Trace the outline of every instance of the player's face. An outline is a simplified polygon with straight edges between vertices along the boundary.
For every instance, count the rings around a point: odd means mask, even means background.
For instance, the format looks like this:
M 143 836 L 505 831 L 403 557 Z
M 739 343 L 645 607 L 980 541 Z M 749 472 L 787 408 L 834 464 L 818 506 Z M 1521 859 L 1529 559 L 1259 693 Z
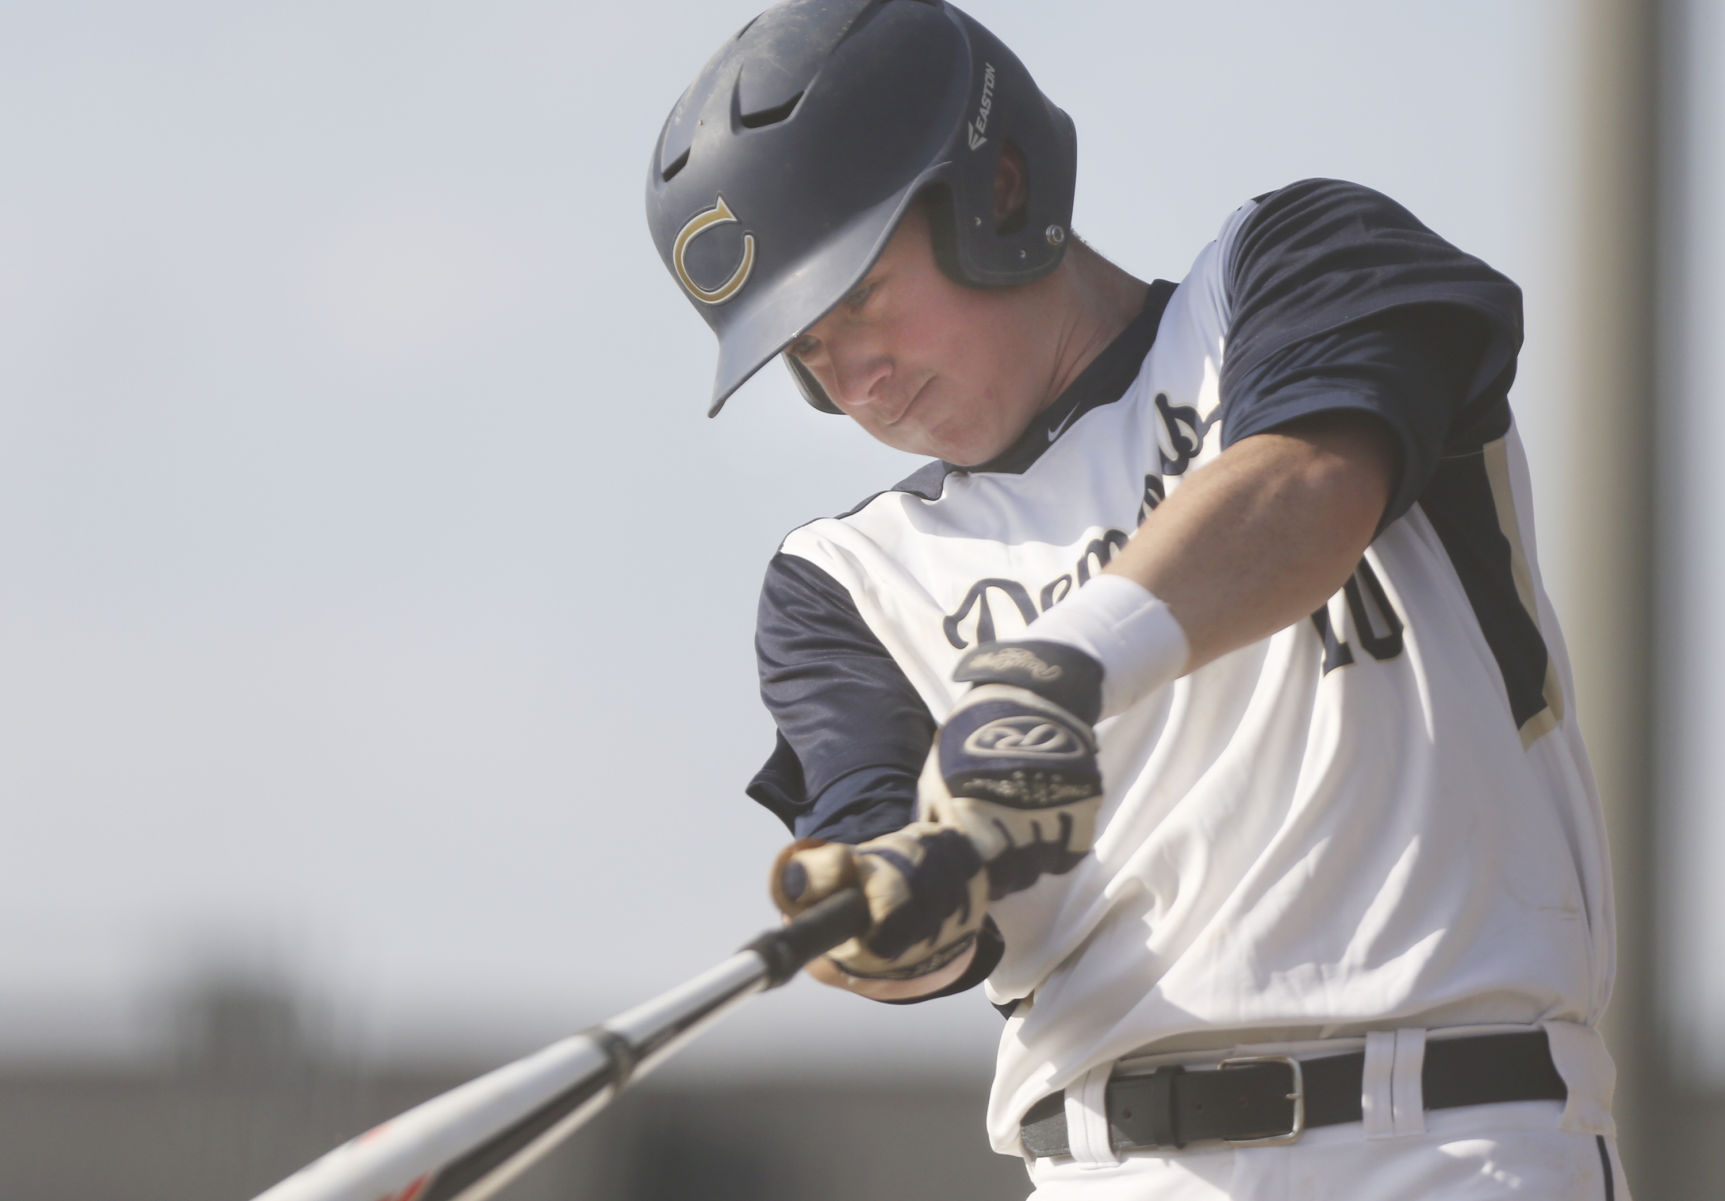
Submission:
M 928 219 L 919 206 L 912 206 L 867 277 L 850 295 L 790 347 L 840 409 L 886 445 L 968 467 L 987 461 L 1008 448 L 1049 400 L 1050 366 L 1036 367 L 1049 340 L 1049 326 L 1028 288 L 974 289 L 955 283 L 940 270 L 933 255 Z

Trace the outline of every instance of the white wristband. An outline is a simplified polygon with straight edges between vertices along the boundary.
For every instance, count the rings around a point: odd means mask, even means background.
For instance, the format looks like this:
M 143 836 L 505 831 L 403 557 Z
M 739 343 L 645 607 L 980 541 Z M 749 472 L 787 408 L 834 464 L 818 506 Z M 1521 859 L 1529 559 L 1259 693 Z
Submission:
M 1184 672 L 1189 653 L 1187 637 L 1166 603 L 1127 576 L 1101 573 L 1027 626 L 1026 637 L 1063 643 L 1087 652 L 1103 666 L 1102 717 L 1115 715 L 1158 688 L 1172 682 Z

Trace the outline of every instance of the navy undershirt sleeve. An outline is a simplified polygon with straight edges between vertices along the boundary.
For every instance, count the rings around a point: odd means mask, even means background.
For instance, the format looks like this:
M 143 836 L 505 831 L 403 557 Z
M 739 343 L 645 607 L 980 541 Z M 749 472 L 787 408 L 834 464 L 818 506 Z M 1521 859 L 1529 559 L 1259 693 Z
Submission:
M 781 552 L 769 564 L 761 596 L 756 641 L 762 696 L 779 730 L 775 752 L 747 788 L 750 796 L 776 814 L 797 836 L 856 843 L 900 827 L 912 818 L 917 777 L 936 731 L 934 720 L 906 677 L 861 617 L 852 598 L 830 575 L 806 560 Z
M 761 597 L 756 639 L 763 698 L 779 729 L 774 752 L 747 787 L 748 794 L 779 817 L 797 835 L 856 844 L 904 826 L 914 815 L 917 776 L 934 738 L 935 722 L 913 687 L 861 617 L 851 597 L 832 577 L 806 560 L 781 553 L 770 562 Z M 937 993 L 892 1004 L 918 1003 L 966 991 L 985 979 L 1002 957 L 1005 947 L 992 920 L 985 919 L 974 959 L 962 977 Z
M 1507 394 L 1522 336 L 1520 292 L 1510 280 L 1436 236 L 1397 203 L 1369 189 L 1340 181 L 1308 180 L 1259 198 L 1236 237 L 1226 275 L 1231 314 L 1221 379 L 1224 445 L 1316 414 L 1349 410 L 1371 413 L 1390 428 L 1399 451 L 1398 478 L 1382 523 L 1398 518 L 1418 499 L 1443 456 L 1473 450 L 1508 427 Z

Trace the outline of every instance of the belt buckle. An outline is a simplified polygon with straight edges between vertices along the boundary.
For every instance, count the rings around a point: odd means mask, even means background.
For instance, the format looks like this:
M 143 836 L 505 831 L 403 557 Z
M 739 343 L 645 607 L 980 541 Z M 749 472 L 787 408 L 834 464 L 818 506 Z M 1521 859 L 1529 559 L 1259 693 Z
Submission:
M 1223 1139 L 1226 1144 L 1235 1147 L 1271 1146 L 1287 1145 L 1296 1142 L 1304 1132 L 1306 1118 L 1302 1068 L 1300 1062 L 1291 1055 L 1256 1055 L 1225 1058 L 1218 1066 L 1218 1070 L 1260 1063 L 1274 1063 L 1286 1065 L 1292 1073 L 1293 1090 L 1285 1098 L 1293 1102 L 1291 1126 L 1287 1132 L 1252 1139 Z

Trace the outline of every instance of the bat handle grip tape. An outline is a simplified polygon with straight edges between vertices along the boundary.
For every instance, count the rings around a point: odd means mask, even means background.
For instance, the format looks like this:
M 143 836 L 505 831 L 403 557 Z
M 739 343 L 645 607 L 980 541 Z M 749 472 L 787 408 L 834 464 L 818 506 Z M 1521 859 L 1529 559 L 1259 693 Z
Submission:
M 853 887 L 842 890 L 814 905 L 779 928 L 765 932 L 742 948 L 759 953 L 767 968 L 767 987 L 778 987 L 793 978 L 806 964 L 842 943 L 867 931 L 870 921 L 867 903 L 860 889 Z

